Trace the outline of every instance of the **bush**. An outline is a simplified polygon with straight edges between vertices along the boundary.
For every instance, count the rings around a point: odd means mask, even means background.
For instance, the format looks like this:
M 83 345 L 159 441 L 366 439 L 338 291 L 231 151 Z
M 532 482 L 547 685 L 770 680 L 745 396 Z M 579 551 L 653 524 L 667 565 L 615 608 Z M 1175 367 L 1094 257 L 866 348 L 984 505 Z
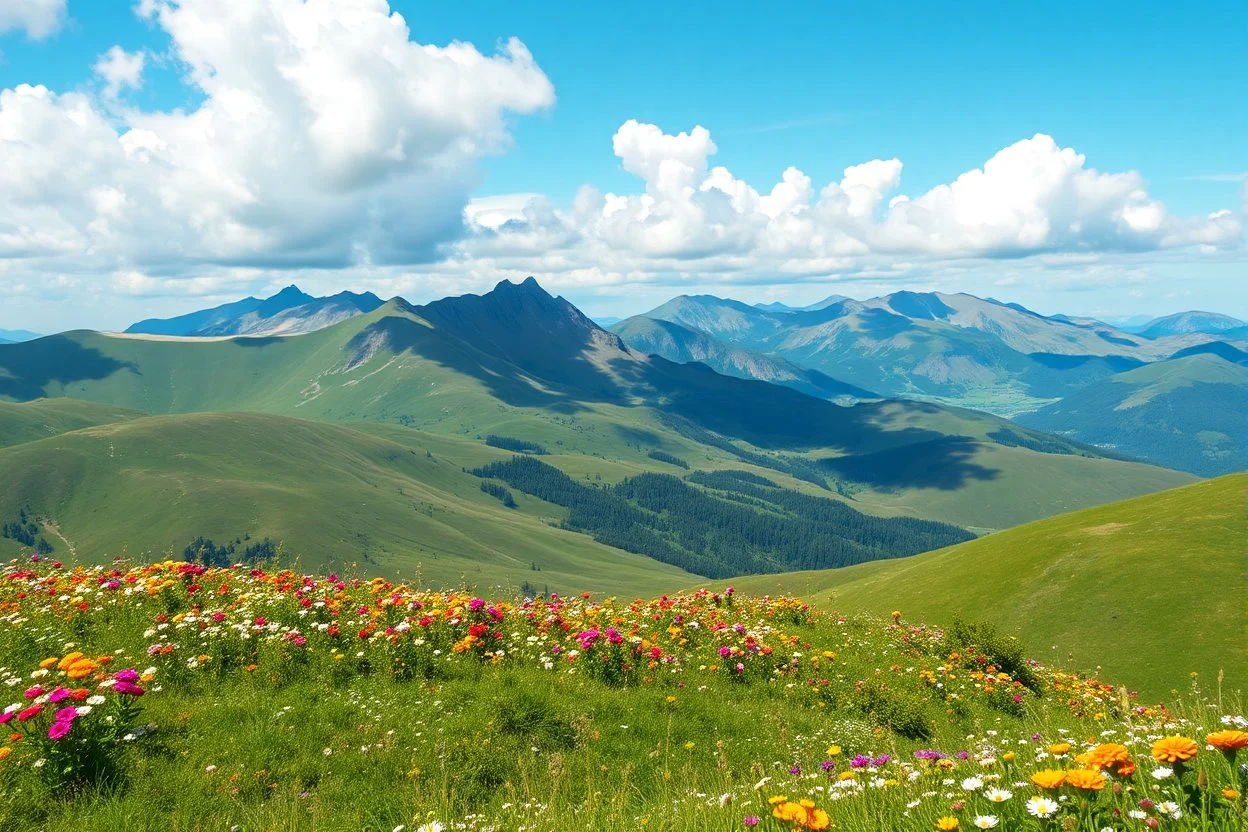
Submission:
M 945 630 L 944 645 L 946 653 L 958 652 L 975 654 L 973 660 L 983 666 L 993 665 L 1012 676 L 1032 691 L 1039 692 L 1041 683 L 1024 656 L 1025 646 L 1017 637 L 1001 635 L 991 623 L 983 620 L 971 622 L 955 619 L 952 625 Z
M 544 455 L 548 452 L 543 446 L 537 443 L 512 437 L 508 437 L 490 434 L 486 436 L 485 441 L 488 446 L 520 453 L 527 453 L 537 455 Z

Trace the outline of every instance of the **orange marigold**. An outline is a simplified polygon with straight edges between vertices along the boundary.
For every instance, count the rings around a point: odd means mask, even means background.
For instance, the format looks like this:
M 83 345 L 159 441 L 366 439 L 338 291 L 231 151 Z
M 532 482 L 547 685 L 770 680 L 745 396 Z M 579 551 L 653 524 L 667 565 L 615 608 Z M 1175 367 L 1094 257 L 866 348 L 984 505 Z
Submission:
M 1097 746 L 1087 753 L 1079 755 L 1078 761 L 1087 768 L 1110 770 L 1121 776 L 1128 776 L 1135 772 L 1135 765 L 1131 759 L 1130 752 L 1125 746 L 1113 743 L 1106 743 Z
M 1106 780 L 1099 770 L 1093 769 L 1074 769 L 1066 772 L 1065 782 L 1076 789 L 1100 791 L 1106 784 Z
M 1057 789 L 1066 781 L 1066 772 L 1059 770 L 1054 770 L 1050 769 L 1036 772 L 1030 775 L 1030 778 L 1033 783 L 1043 789 Z
M 13 753 L 12 748 L 7 746 L 5 747 L 0 747 L 0 761 L 2 761 Z
M 1218 750 L 1228 751 L 1248 748 L 1248 732 L 1237 730 L 1223 730 L 1207 735 L 1206 742 Z
M 1193 740 L 1180 736 L 1172 736 L 1160 739 L 1153 743 L 1151 749 L 1151 754 L 1156 761 L 1169 763 L 1184 762 L 1196 757 L 1200 749 Z

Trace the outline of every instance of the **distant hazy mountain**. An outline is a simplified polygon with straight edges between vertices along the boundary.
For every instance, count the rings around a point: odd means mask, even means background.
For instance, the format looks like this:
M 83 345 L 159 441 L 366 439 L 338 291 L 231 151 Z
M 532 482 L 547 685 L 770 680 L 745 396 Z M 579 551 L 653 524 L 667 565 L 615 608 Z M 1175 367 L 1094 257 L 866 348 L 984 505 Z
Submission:
M 624 319 L 617 316 L 599 316 L 591 318 L 599 327 L 608 328 Z
M 1147 323 L 1138 331 L 1141 336 L 1150 338 L 1197 333 L 1220 334 L 1246 326 L 1244 321 L 1223 314 L 1198 311 L 1188 311 L 1157 318 Z
M 819 371 L 850 384 L 891 396 L 935 399 L 1008 415 L 1040 406 L 1095 381 L 1212 340 L 1203 332 L 1149 339 L 1130 334 L 1096 320 L 1044 316 L 1018 305 L 961 294 L 901 292 L 863 301 L 841 299 L 819 309 L 777 311 L 710 296 L 680 296 L 647 313 L 646 317 L 669 321 L 702 331 L 731 345 Z
M 43 336 L 39 333 L 20 329 L 12 330 L 0 329 L 0 343 L 18 343 L 36 339 Z
M 290 285 L 269 298 L 259 299 L 253 297 L 168 319 L 152 319 L 141 321 L 126 329 L 126 333 L 178 336 L 217 336 L 294 334 L 315 331 L 355 316 L 373 311 L 382 305 L 383 301 L 369 291 L 361 294 L 346 291 L 327 297 L 313 297 Z
M 775 358 L 732 346 L 705 332 L 671 321 L 635 316 L 609 327 L 611 331 L 620 336 L 629 347 L 679 363 L 699 362 L 710 367 L 720 374 L 781 384 L 814 396 L 840 402 L 846 401 L 881 398 L 870 391 L 842 382 L 816 370 L 805 368 L 781 358 Z
M 1070 437 L 1080 442 L 1104 447 L 1151 462 L 1208 477 L 1248 469 L 1248 368 L 1207 352 L 1150 364 L 1094 383 L 1056 403 L 1015 418 L 1020 424 Z

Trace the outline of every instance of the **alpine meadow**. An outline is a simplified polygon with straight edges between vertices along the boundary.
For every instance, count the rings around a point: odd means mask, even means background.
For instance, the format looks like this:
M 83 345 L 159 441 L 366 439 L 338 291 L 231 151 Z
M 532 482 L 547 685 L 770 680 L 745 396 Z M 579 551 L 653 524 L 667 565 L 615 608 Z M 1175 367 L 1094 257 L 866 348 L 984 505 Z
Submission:
M 1248 828 L 1248 456 L 1248 128 L 1226 103 L 1247 87 L 1243 5 L 1090 7 L 739 5 L 446 4 L 396 0 L 0 0 L 0 832 L 732 832 L 957 832 L 1242 832 Z

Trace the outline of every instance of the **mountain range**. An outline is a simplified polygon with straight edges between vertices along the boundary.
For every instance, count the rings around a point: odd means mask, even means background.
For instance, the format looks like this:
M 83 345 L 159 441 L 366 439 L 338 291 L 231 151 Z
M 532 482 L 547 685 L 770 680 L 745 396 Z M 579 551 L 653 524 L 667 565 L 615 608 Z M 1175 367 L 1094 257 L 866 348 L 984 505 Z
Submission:
M 438 582 L 552 580 L 556 586 L 636 591 L 645 580 L 646 562 L 670 577 L 839 565 L 924 550 L 976 533 L 1192 481 L 1184 474 L 1136 462 L 982 413 L 926 402 L 872 401 L 843 406 L 784 386 L 724 375 L 699 363 L 678 363 L 637 350 L 531 280 L 500 283 L 493 291 L 414 306 L 399 299 L 298 337 L 176 338 L 73 331 L 0 349 L 0 420 L 12 444 L 0 450 L 0 517 L 27 511 L 67 545 L 104 556 L 129 545 L 142 552 L 176 551 L 193 537 L 272 536 L 315 565 L 362 557 L 377 571 L 421 568 Z M 719 471 L 741 471 L 748 480 L 725 492 Z M 495 469 L 520 454 L 523 464 Z
M 288 335 L 315 331 L 352 317 L 373 311 L 384 302 L 370 291 L 360 294 L 344 291 L 332 296 L 314 298 L 292 285 L 263 300 L 254 297 L 167 319 L 147 319 L 134 324 L 124 331 L 128 334 L 189 337 L 213 337 L 247 335 Z

